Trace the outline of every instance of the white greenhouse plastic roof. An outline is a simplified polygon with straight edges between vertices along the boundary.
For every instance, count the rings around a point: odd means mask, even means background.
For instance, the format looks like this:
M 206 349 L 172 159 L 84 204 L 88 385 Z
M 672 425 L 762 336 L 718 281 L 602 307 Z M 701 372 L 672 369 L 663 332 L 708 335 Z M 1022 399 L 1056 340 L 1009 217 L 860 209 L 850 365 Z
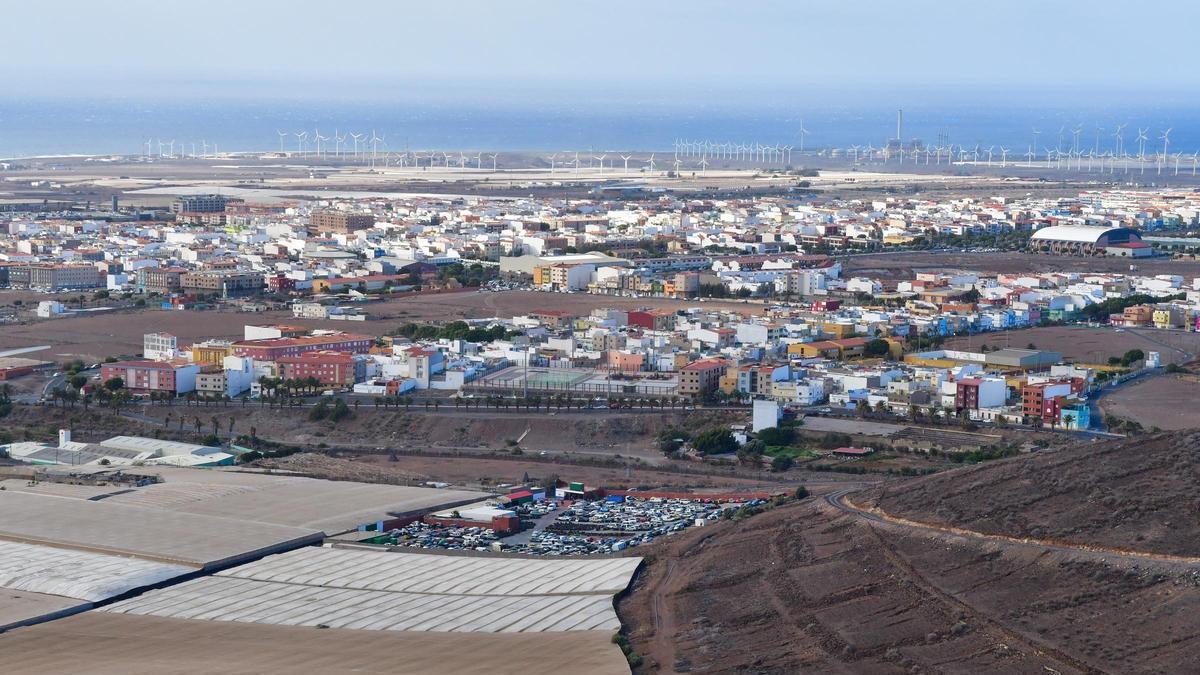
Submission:
M 617 558 L 602 560 L 543 560 L 471 557 L 329 548 L 310 548 L 265 559 L 108 606 L 104 612 L 172 618 L 368 630 L 456 632 L 524 633 L 620 629 L 611 596 L 627 586 L 641 558 Z
M 131 558 L 0 540 L 0 588 L 60 596 L 95 602 L 118 596 L 131 590 L 156 584 L 175 577 L 194 572 L 194 568 Z
M 592 560 L 467 557 L 351 549 L 308 547 L 276 555 L 221 572 L 221 576 L 315 586 L 401 592 L 467 595 L 492 595 L 617 594 L 626 588 L 641 559 L 634 556 Z

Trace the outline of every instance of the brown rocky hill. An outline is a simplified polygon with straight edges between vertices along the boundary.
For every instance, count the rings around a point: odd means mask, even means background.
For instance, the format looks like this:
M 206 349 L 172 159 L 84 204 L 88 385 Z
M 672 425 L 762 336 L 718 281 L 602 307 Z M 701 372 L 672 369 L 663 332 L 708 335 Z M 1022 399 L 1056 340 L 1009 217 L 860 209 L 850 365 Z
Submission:
M 1065 449 L 1032 454 L 882 486 L 857 501 L 871 503 L 893 516 L 995 534 L 1059 541 L 1066 543 L 1184 556 L 1200 556 L 1200 437 L 1200 431 L 1191 430 L 1076 445 Z

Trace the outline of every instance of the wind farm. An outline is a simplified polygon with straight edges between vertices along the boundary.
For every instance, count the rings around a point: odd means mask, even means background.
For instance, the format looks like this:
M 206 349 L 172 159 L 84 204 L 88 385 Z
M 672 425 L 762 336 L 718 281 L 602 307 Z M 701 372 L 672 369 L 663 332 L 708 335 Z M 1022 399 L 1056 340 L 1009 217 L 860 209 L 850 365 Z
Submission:
M 911 174 L 934 173 L 1060 177 L 1066 175 L 1117 181 L 1189 181 L 1200 173 L 1200 147 L 1189 148 L 1173 141 L 1173 125 L 1140 125 L 1132 120 L 1109 124 L 1060 124 L 1055 132 L 1031 125 L 1024 141 L 1009 133 L 999 140 L 954 141 L 948 131 L 938 130 L 932 143 L 915 136 L 905 136 L 904 112 L 897 110 L 895 132 L 888 130 L 855 143 L 822 143 L 822 136 L 844 139 L 847 133 L 835 129 L 809 128 L 802 117 L 781 137 L 718 138 L 679 135 L 642 147 L 605 147 L 592 144 L 547 153 L 519 147 L 412 146 L 405 130 L 352 129 L 332 123 L 332 135 L 321 132 L 321 125 L 299 129 L 280 128 L 257 149 L 238 149 L 203 138 L 197 140 L 148 136 L 137 153 L 112 156 L 111 160 L 152 163 L 189 160 L 285 162 L 324 168 L 367 169 L 393 173 L 398 170 L 449 179 L 491 172 L 540 172 L 559 178 L 579 178 L 682 177 L 723 173 L 815 169 Z

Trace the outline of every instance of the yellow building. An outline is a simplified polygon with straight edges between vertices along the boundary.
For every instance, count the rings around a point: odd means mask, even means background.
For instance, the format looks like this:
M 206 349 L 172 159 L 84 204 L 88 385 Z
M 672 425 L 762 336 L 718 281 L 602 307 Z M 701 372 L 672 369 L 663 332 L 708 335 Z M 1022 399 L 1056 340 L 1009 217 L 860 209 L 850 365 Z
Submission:
M 194 363 L 201 365 L 222 365 L 225 358 L 232 354 L 232 346 L 230 342 L 226 341 L 206 341 L 208 342 L 194 344 L 192 347 L 192 359 Z
M 883 339 L 887 342 L 889 347 L 888 354 L 888 358 L 894 361 L 898 361 L 902 359 L 904 355 L 904 341 L 893 337 L 886 337 L 881 339 Z
M 826 322 L 820 324 L 822 333 L 831 336 L 835 339 L 845 338 L 850 336 L 855 332 L 855 328 L 853 324 L 848 323 Z
M 1157 328 L 1162 329 L 1183 327 L 1184 323 L 1183 313 L 1174 307 L 1167 307 L 1154 310 L 1152 317 L 1153 325 Z

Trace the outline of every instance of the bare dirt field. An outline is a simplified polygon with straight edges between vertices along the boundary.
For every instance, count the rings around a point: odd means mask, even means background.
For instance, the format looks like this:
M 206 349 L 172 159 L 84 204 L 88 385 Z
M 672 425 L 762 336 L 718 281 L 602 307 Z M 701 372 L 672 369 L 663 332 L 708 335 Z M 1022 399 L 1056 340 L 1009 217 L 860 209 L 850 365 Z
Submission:
M 629 672 L 623 656 L 607 631 L 580 631 L 553 633 L 469 633 L 326 629 L 239 622 L 193 620 L 90 612 L 13 631 L 0 636 L 0 656 L 8 674 L 57 673 L 89 673 L 98 675 L 236 673 L 288 673 L 296 675 L 344 673 L 489 675 L 498 672 L 497 661 L 503 661 L 502 671 L 519 672 L 535 670 L 550 657 L 571 663 L 576 672 L 615 675 Z
M 1182 363 L 1192 359 L 1200 350 L 1200 333 L 1151 329 L 1118 329 L 1106 327 L 1068 326 L 1049 326 L 1023 330 L 980 334 L 969 337 L 949 338 L 944 344 L 951 348 L 977 351 L 985 344 L 992 348 L 1001 347 L 1025 348 L 1032 343 L 1036 348 L 1061 352 L 1066 360 L 1080 363 L 1105 365 L 1109 357 L 1122 355 L 1130 349 L 1140 349 L 1145 352 L 1156 351 L 1160 353 L 1162 363 Z
M 284 323 L 306 327 L 381 335 L 407 322 L 442 322 L 472 318 L 510 317 L 538 310 L 568 311 L 583 316 L 596 308 L 607 307 L 623 309 L 652 308 L 679 309 L 694 306 L 762 314 L 763 306 L 736 302 L 706 302 L 701 304 L 665 299 L 620 298 L 582 294 L 543 293 L 524 291 L 490 293 L 467 292 L 418 295 L 390 299 L 364 305 L 372 320 L 364 322 L 327 321 L 295 319 L 290 312 L 277 311 L 258 313 L 203 311 L 169 311 L 146 309 L 0 325 L 0 350 L 39 345 L 51 345 L 53 349 L 42 353 L 42 358 L 62 360 L 71 359 L 98 360 L 110 355 L 136 355 L 142 351 L 142 335 L 152 332 L 167 332 L 177 336 L 182 345 L 208 338 L 241 339 L 246 324 Z M 0 303 L 6 302 L 0 291 Z
M 422 481 L 442 481 L 458 485 L 488 487 L 504 484 L 516 484 L 528 479 L 534 481 L 557 476 L 564 480 L 581 481 L 588 485 L 622 489 L 637 488 L 644 490 L 665 488 L 704 491 L 727 489 L 774 492 L 784 488 L 778 480 L 757 479 L 714 470 L 706 475 L 702 468 L 682 467 L 695 473 L 675 472 L 634 464 L 627 468 L 571 464 L 540 457 L 516 457 L 508 459 L 401 454 L 397 456 L 340 454 L 335 457 L 311 453 L 303 453 L 278 459 L 262 460 L 257 465 L 276 469 L 299 472 L 316 477 L 369 482 L 390 482 L 395 478 Z
M 1137 421 L 1147 428 L 1157 427 L 1166 430 L 1174 430 L 1200 427 L 1200 420 L 1196 413 L 1196 406 L 1200 399 L 1200 379 L 1193 375 L 1166 375 L 1137 382 L 1105 396 L 1100 405 L 1104 415 Z
M 959 269 L 994 273 L 1087 272 L 1129 273 L 1130 261 L 1116 258 L 1091 258 L 1046 255 L 1017 252 L 979 253 L 944 252 L 899 252 L 852 256 L 842 259 L 844 269 L 848 275 L 876 276 L 893 279 L 912 279 L 914 270 L 930 271 Z M 1175 274 L 1190 277 L 1200 275 L 1200 262 L 1165 258 L 1137 260 L 1138 274 Z
M 534 311 L 564 311 L 583 316 L 598 308 L 612 308 L 626 310 L 645 308 L 676 310 L 694 307 L 717 310 L 726 310 L 759 315 L 764 313 L 763 305 L 733 301 L 707 301 L 703 302 L 650 298 L 629 298 L 582 294 L 547 293 L 530 291 L 508 291 L 496 293 L 469 292 L 437 295 L 410 296 L 367 306 L 367 311 L 389 319 L 440 321 L 468 318 L 510 317 Z

